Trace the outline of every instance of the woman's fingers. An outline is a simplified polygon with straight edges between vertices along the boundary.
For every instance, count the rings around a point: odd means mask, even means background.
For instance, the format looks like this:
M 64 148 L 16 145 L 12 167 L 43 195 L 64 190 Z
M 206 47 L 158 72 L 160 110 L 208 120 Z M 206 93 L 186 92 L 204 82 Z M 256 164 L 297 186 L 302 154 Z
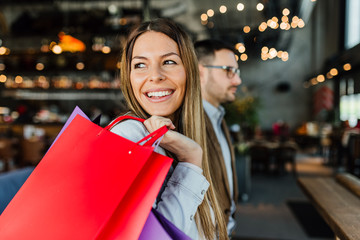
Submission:
M 175 131 L 168 131 L 164 136 L 164 137 L 159 145 L 176 155 L 179 161 L 188 162 L 200 167 L 202 167 L 202 153 L 203 155 L 202 149 L 199 144 L 187 137 Z M 145 126 L 150 133 L 158 129 L 163 126 L 167 126 L 171 130 L 175 129 L 174 125 L 170 119 L 158 116 L 153 116 L 144 121 Z
M 165 125 L 166 126 L 171 130 L 175 129 L 175 127 L 171 120 L 170 119 L 158 116 L 153 116 L 144 121 L 145 128 L 146 127 L 150 133 L 156 130 Z

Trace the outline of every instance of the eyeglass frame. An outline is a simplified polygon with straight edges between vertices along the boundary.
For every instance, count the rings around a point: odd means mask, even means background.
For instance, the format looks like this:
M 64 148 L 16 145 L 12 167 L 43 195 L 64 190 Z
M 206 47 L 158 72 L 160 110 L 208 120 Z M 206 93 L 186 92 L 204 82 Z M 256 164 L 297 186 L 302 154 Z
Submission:
M 203 67 L 207 68 L 211 68 L 222 69 L 226 71 L 226 74 L 229 79 L 233 78 L 235 75 L 236 73 L 240 78 L 240 70 L 241 69 L 230 66 L 211 65 L 203 65 Z

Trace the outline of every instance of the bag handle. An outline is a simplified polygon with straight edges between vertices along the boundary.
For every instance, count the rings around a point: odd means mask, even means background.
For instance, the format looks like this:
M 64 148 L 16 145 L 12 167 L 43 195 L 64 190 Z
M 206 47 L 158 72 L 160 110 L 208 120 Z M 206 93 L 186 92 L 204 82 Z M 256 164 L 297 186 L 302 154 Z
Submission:
M 152 146 L 156 141 L 158 146 L 161 139 L 161 138 L 168 130 L 167 126 L 164 126 L 154 131 L 136 143 L 139 144 L 145 141 L 147 141 L 142 145 L 145 146 Z M 110 131 L 112 127 L 113 127 L 121 121 L 130 119 L 139 121 L 143 123 L 146 120 L 144 119 L 128 115 L 123 115 L 118 117 L 103 129 Z

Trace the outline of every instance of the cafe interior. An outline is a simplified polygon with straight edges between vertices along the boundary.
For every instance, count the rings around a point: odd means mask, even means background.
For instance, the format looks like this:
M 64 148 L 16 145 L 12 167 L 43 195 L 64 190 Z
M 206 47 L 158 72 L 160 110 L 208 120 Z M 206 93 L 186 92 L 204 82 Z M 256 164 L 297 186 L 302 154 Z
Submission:
M 223 105 L 226 111 L 225 118 L 230 129 L 236 154 L 236 165 L 240 199 L 237 204 L 235 233 L 232 239 L 251 240 L 289 240 L 360 239 L 360 108 L 360 1 L 356 0 L 116 0 L 0 0 L 0 196 L 9 196 L 0 200 L 0 213 L 41 160 L 54 141 L 75 107 L 79 107 L 91 120 L 100 117 L 99 123 L 103 128 L 113 119 L 126 111 L 126 104 L 120 89 L 120 58 L 122 44 L 133 27 L 146 20 L 163 17 L 172 19 L 181 25 L 195 41 L 210 38 L 223 40 L 233 45 L 241 73 L 242 82 L 237 91 L 235 101 Z M 25 175 L 16 177 L 12 190 L 6 179 L 19 171 L 26 171 Z

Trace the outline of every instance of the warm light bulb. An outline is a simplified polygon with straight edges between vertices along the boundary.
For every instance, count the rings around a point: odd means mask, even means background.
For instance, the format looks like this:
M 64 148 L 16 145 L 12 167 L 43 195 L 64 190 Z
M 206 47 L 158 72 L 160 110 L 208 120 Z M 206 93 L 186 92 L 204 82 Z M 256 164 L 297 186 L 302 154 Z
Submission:
M 325 79 L 324 75 L 320 74 L 322 75 L 318 75 L 316 79 L 317 79 L 318 82 L 324 82 L 325 80 Z
M 86 65 L 82 62 L 78 62 L 76 65 L 76 68 L 79 70 L 83 70 L 85 66 Z
M 228 8 L 224 5 L 222 5 L 221 7 L 220 5 L 219 11 L 222 13 L 226 13 L 227 9 Z
M 343 65 L 343 69 L 346 71 L 352 70 L 351 69 L 351 64 L 349 63 L 347 63 Z
M 256 8 L 258 11 L 262 11 L 264 9 L 264 5 L 262 3 L 258 3 L 256 6 Z
M 200 17 L 201 19 L 201 21 L 207 21 L 208 17 L 208 15 L 204 13 L 200 15 L 202 16 Z
M 45 67 L 43 63 L 37 63 L 35 69 L 36 67 L 36 70 L 40 71 L 44 69 Z
M 249 26 L 245 26 L 243 29 L 244 33 L 249 33 L 251 29 Z
M 286 16 L 290 14 L 290 10 L 286 8 L 284 8 L 282 12 L 283 15 Z
M 7 79 L 6 75 L 2 74 L 1 76 L 0 74 L 0 82 L 5 83 Z
M 52 49 L 53 53 L 57 54 L 61 54 L 62 52 L 62 48 L 58 45 L 54 45 Z
M 243 11 L 245 6 L 243 5 L 245 4 L 240 3 L 238 4 L 237 5 L 237 10 L 239 11 Z
M 330 71 L 330 73 L 333 77 L 334 76 L 338 75 L 338 70 L 336 68 L 332 68 Z
M 243 53 L 244 54 L 241 54 L 240 58 L 242 61 L 246 61 L 248 58 L 247 54 Z

